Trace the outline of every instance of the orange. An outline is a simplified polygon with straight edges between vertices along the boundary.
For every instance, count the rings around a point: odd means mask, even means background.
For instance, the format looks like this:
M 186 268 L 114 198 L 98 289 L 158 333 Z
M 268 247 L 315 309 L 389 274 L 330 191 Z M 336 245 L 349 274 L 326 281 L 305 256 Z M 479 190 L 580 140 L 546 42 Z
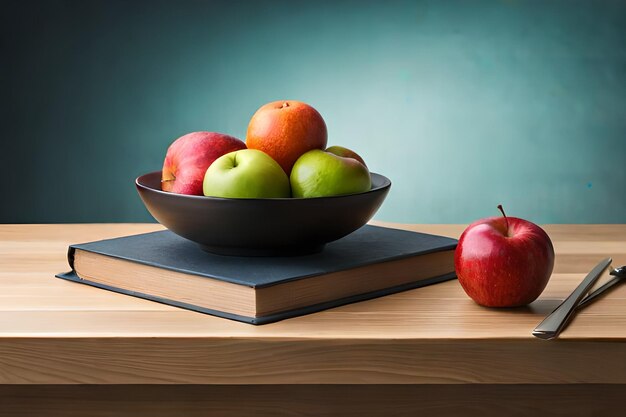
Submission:
M 289 175 L 292 167 L 296 160 L 307 151 L 314 149 L 325 149 L 327 142 L 327 127 L 320 113 L 313 107 L 303 102 L 287 100 L 268 103 L 259 108 L 251 118 L 247 131 L 246 142 L 247 148 L 260 150 L 271 156 L 283 169 Z

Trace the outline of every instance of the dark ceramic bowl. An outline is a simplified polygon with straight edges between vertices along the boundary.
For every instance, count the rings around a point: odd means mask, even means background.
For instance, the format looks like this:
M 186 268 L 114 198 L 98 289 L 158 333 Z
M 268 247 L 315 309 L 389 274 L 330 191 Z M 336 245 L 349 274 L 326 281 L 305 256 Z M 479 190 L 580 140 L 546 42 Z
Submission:
M 225 255 L 250 256 L 286 256 L 320 252 L 326 243 L 342 238 L 364 225 L 371 219 L 383 202 L 391 186 L 390 180 L 381 175 L 372 173 L 372 187 L 370 191 L 350 195 L 314 198 L 238 199 L 184 195 L 160 191 L 161 170 L 137 177 L 136 186 L 139 194 L 147 209 L 157 221 L 176 234 L 199 244 L 205 251 Z

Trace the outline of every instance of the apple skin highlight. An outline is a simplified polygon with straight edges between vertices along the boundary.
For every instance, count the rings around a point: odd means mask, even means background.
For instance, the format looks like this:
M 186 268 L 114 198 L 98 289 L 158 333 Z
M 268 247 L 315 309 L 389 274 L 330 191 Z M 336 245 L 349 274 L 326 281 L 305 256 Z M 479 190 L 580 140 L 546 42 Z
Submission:
M 455 269 L 460 283 L 467 295 L 479 304 L 488 307 L 515 307 L 529 304 L 539 297 L 547 285 L 553 270 L 555 258 L 553 244 L 545 231 L 535 224 L 520 218 L 503 216 L 483 219 L 470 224 L 460 237 L 455 254 Z

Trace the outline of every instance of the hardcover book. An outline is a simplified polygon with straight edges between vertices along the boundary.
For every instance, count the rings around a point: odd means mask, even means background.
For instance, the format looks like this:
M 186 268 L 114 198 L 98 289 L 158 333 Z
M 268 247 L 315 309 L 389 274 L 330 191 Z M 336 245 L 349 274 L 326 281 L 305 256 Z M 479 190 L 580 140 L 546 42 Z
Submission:
M 345 304 L 373 298 L 455 278 L 453 256 L 457 241 L 446 237 L 375 226 L 366 225 L 348 236 L 326 245 L 324 251 L 313 255 L 285 257 L 240 257 L 216 255 L 202 251 L 197 245 L 167 230 L 73 245 L 68 249 L 68 260 L 72 270 L 57 277 L 117 292 L 217 316 L 254 324 L 263 324 L 310 313 Z

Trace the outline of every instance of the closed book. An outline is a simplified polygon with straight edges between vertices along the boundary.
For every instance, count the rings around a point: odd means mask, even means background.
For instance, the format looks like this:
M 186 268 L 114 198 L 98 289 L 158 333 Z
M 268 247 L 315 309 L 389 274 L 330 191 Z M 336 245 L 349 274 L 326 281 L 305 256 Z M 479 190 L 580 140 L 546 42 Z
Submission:
M 217 255 L 202 251 L 197 245 L 167 230 L 73 245 L 68 248 L 68 259 L 72 270 L 56 277 L 192 310 L 253 324 L 264 324 L 345 304 L 377 297 L 455 278 L 453 258 L 457 240 L 446 237 L 375 226 L 367 225 L 349 235 L 330 244 L 320 253 L 301 256 L 269 257 L 241 257 Z

